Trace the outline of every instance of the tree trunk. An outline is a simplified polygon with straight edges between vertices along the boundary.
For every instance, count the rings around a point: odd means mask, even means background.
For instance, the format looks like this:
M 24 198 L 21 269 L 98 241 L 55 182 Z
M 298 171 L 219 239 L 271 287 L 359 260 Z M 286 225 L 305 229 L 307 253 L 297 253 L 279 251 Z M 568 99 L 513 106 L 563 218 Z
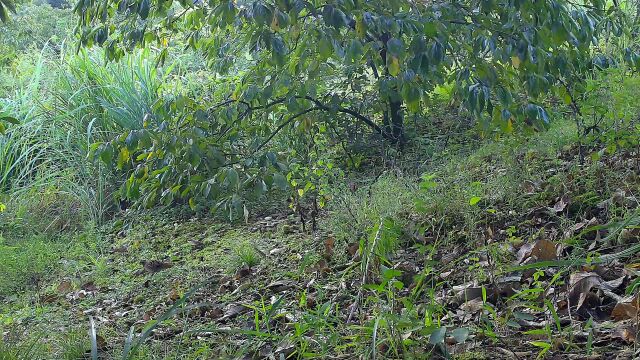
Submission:
M 390 98 L 388 100 L 388 109 L 385 110 L 383 114 L 383 122 L 384 138 L 394 143 L 402 143 L 404 140 L 404 120 L 402 112 L 402 101 L 395 101 Z
M 383 113 L 383 121 L 384 137 L 394 143 L 398 143 L 402 144 L 404 140 L 404 120 L 402 112 L 402 100 L 397 100 L 392 96 L 388 98 L 388 104 L 389 108 Z M 380 56 L 384 64 L 387 60 L 387 51 L 386 44 L 390 37 L 389 33 L 383 33 L 379 39 L 384 45 L 380 51 Z M 391 75 L 387 66 L 385 66 L 385 76 L 391 76 Z M 397 92 L 398 88 L 394 88 L 393 91 Z M 395 98 L 400 98 L 396 94 Z
M 391 128 L 391 134 L 393 142 L 402 144 L 404 141 L 404 118 L 402 112 L 402 101 L 395 101 L 390 99 L 389 106 L 390 106 Z

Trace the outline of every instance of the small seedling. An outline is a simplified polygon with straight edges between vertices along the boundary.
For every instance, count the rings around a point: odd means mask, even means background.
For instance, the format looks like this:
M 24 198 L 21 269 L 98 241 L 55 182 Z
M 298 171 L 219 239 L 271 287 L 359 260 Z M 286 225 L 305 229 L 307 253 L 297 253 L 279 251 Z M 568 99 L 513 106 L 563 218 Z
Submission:
M 260 256 L 254 245 L 247 242 L 243 242 L 234 249 L 234 253 L 236 257 L 239 267 L 245 266 L 249 268 L 253 268 L 259 264 L 261 260 Z

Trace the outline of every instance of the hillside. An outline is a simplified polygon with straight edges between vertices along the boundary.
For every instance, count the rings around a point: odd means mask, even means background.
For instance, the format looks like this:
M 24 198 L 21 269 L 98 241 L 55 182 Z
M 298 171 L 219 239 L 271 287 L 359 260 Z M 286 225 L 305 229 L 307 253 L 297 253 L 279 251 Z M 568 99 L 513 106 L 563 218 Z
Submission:
M 84 2 L 78 4 L 0 1 L 0 360 L 44 359 L 637 359 L 640 300 L 640 81 L 639 4 L 634 1 L 536 1 L 502 0 L 428 1 L 201 1 L 172 3 L 157 0 Z

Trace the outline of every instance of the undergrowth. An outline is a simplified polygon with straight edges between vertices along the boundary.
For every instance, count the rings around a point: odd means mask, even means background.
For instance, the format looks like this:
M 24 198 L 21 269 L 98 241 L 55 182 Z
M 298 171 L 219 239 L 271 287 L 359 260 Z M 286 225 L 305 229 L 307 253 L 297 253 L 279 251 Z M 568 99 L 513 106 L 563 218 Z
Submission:
M 307 161 L 295 162 L 291 176 L 270 179 L 283 185 L 275 196 L 263 195 L 266 183 L 248 179 L 257 196 L 241 206 L 245 217 L 230 225 L 186 200 L 155 209 L 134 209 L 120 190 L 127 179 L 111 166 L 88 160 L 93 144 L 146 127 L 161 100 L 189 93 L 219 95 L 224 81 L 206 69 L 198 55 L 172 57 L 165 66 L 157 66 L 150 51 L 137 52 L 118 63 L 102 64 L 102 53 L 93 49 L 74 54 L 57 27 L 34 28 L 32 39 L 4 37 L 17 31 L 12 27 L 0 30 L 0 108 L 21 118 L 0 140 L 0 359 L 157 358 L 344 358 L 356 353 L 365 358 L 489 358 L 498 347 L 511 354 L 520 349 L 532 358 L 570 352 L 587 357 L 594 352 L 593 337 L 619 325 L 595 321 L 605 306 L 627 305 L 639 287 L 636 253 L 605 263 L 598 261 L 636 247 L 638 236 L 638 152 L 639 77 L 616 68 L 589 79 L 587 95 L 575 104 L 558 105 L 550 129 L 532 134 L 503 134 L 493 139 L 480 139 L 466 112 L 434 113 L 434 129 L 424 130 L 416 123 L 405 146 L 372 147 L 370 134 L 355 133 L 353 144 L 328 142 L 319 127 L 313 150 L 298 138 L 291 141 Z M 581 294 L 581 301 L 597 310 L 586 312 L 561 302 L 571 294 L 576 275 L 591 271 L 604 278 Z M 451 109 L 452 88 L 439 87 L 437 107 Z M 105 155 L 132 163 L 128 149 Z M 605 340 L 636 344 L 636 340 L 607 334 Z M 130 175 L 162 177 L 162 171 L 150 174 L 143 171 Z M 623 279 L 606 277 L 604 272 L 624 273 Z M 208 180 L 230 183 L 231 171 L 224 178 Z M 306 120 L 295 127 L 314 126 Z M 624 270 L 619 261 L 630 258 Z M 470 342 L 487 348 L 471 348 Z

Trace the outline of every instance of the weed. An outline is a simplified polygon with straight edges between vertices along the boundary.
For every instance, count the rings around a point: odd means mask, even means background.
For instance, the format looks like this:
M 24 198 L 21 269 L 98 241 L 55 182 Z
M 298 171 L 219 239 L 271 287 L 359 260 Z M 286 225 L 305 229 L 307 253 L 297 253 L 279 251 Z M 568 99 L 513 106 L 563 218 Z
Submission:
M 233 250 L 235 257 L 235 261 L 238 268 L 245 266 L 249 268 L 252 268 L 258 265 L 261 261 L 261 257 L 256 249 L 255 245 L 249 242 L 245 241 L 237 245 Z

